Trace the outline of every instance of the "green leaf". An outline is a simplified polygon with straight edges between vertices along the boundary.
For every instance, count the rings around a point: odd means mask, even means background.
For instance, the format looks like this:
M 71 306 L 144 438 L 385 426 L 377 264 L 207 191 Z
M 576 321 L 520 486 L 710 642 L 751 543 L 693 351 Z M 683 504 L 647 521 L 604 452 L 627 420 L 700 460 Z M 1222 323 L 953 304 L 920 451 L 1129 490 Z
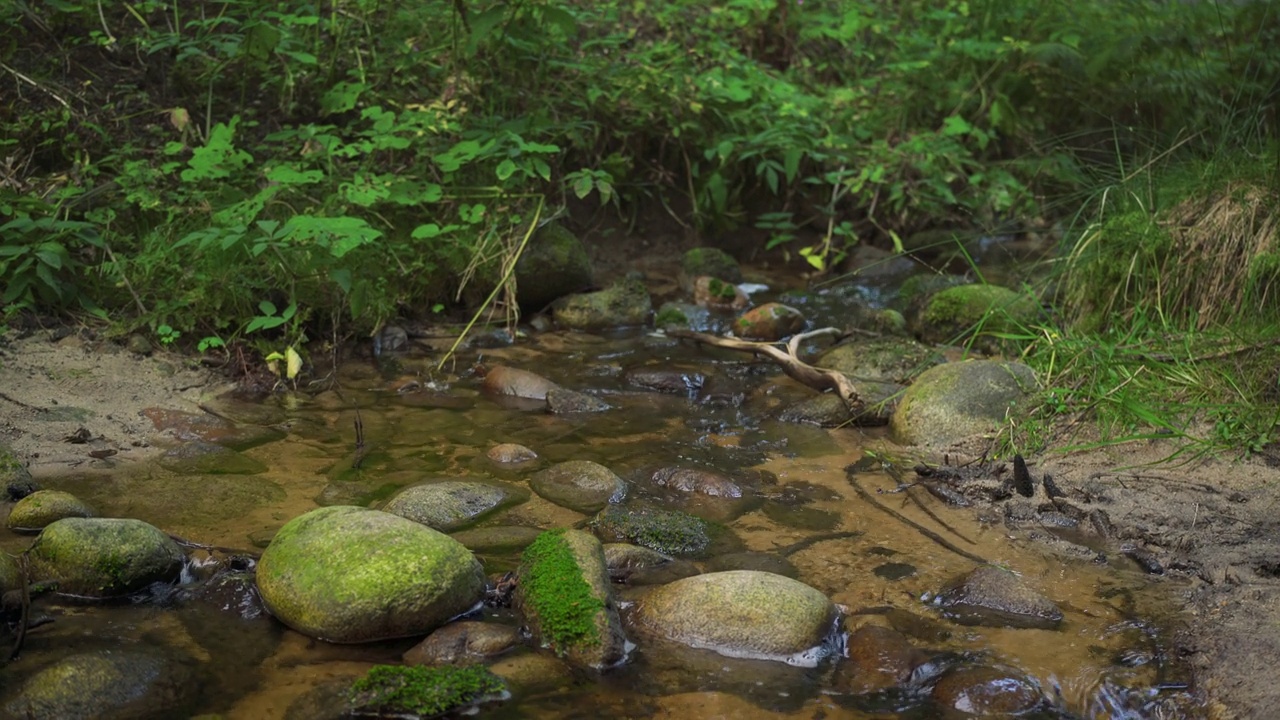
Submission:
M 549 164 L 540 158 L 533 158 L 532 162 L 537 175 L 546 181 L 551 181 L 551 170 Z
M 587 175 L 582 175 L 575 180 L 572 185 L 572 190 L 578 199 L 584 199 L 592 191 L 594 184 L 593 178 Z
M 330 279 L 345 293 L 350 293 L 352 284 L 352 271 L 347 268 L 337 268 L 330 271 Z
M 496 175 L 500 181 L 505 181 L 513 175 L 518 169 L 515 162 L 508 158 L 502 161 L 496 168 Z
M 412 232 L 410 236 L 414 239 L 426 239 L 433 238 L 441 234 L 441 229 L 436 223 L 428 223 L 417 226 Z
M 952 115 L 944 120 L 942 132 L 942 136 L 954 136 L 970 134 L 973 130 L 973 126 L 961 116 Z
M 266 316 L 275 316 L 278 310 L 275 305 L 271 302 L 267 300 L 259 302 L 259 310 Z

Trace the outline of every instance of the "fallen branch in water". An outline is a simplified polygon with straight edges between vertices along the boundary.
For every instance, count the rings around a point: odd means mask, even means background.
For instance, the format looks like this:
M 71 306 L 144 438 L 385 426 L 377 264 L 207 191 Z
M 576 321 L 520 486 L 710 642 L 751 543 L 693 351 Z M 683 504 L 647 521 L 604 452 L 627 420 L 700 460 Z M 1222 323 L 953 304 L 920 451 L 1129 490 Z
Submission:
M 951 543 L 936 533 L 926 528 L 879 502 L 864 489 L 855 476 L 848 479 L 855 491 L 862 499 L 875 508 L 889 515 L 900 522 L 910 527 L 947 550 L 980 564 L 987 564 L 986 560 L 981 557 L 960 548 Z
M 772 343 L 748 341 L 721 337 L 686 330 L 667 330 L 667 336 L 692 340 L 713 346 L 761 354 L 776 362 L 789 377 L 819 392 L 832 391 L 840 397 L 851 412 L 856 413 L 863 409 L 864 404 L 857 389 L 848 377 L 838 371 L 814 367 L 798 359 L 799 344 L 809 338 L 825 335 L 842 336 L 842 332 L 834 328 L 825 328 L 793 336 L 788 342 L 786 353 Z

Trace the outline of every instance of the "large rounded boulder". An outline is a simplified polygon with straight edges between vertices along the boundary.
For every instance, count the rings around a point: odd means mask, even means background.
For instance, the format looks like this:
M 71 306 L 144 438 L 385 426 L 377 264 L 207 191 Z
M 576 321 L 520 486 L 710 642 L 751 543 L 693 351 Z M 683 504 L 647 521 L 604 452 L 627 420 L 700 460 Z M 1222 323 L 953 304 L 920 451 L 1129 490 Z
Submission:
M 994 431 L 1019 404 L 1026 401 L 1036 388 L 1037 378 L 1032 369 L 1020 363 L 989 360 L 975 360 L 936 366 L 923 373 L 903 394 L 891 419 L 891 431 L 895 441 L 903 445 L 944 446 L 971 436 Z
M 119 597 L 141 590 L 156 582 L 173 582 L 179 578 L 185 559 L 183 551 L 168 535 L 151 525 L 136 519 L 66 518 L 50 524 L 42 531 L 29 552 L 30 570 L 33 582 L 52 584 L 58 593 L 95 598 Z
M 642 281 L 635 279 L 624 279 L 600 291 L 568 296 L 556 302 L 553 307 L 553 318 L 559 324 L 570 329 L 589 332 L 618 327 L 639 326 L 648 324 L 653 313 L 652 300 Z
M 604 466 L 590 460 L 563 462 L 536 473 L 530 478 L 529 483 L 535 493 L 554 504 L 583 513 L 595 513 L 611 503 L 620 502 L 626 495 L 627 485 L 621 478 Z
M 740 570 L 697 575 L 656 588 L 640 602 L 635 617 L 636 624 L 644 632 L 693 647 L 709 649 L 727 656 L 780 660 L 799 665 L 814 665 L 821 657 L 820 647 L 832 631 L 837 612 L 833 603 L 821 592 L 796 580 L 767 572 Z
M 155 720 L 188 716 L 198 687 L 194 663 L 188 659 L 158 648 L 122 647 L 81 653 L 66 657 L 32 675 L 3 707 L 3 716 L 36 720 Z
M 455 540 L 424 525 L 390 513 L 351 506 L 331 506 L 299 516 L 282 527 L 263 554 L 257 568 L 257 584 L 265 605 L 278 619 L 301 633 L 332 642 L 355 643 L 426 634 L 479 603 L 486 585 L 482 568 L 471 552 Z
M 11 511 L 6 525 L 13 531 L 34 533 L 60 519 L 72 517 L 89 518 L 96 514 L 93 509 L 70 493 L 53 490 L 39 490 L 28 495 L 17 502 Z
M 517 262 L 515 272 L 518 287 L 517 298 L 522 309 L 528 313 L 540 311 L 553 301 L 563 296 L 584 290 L 593 284 L 593 272 L 586 248 L 578 238 L 557 223 L 551 223 L 539 229 L 535 234 Z

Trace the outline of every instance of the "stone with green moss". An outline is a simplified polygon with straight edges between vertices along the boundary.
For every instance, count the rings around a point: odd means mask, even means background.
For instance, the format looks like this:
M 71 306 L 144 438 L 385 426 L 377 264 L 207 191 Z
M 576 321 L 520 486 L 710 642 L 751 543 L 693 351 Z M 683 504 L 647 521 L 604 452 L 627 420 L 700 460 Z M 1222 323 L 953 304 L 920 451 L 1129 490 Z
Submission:
M 1026 331 L 1039 317 L 1041 310 L 1036 298 L 999 286 L 983 284 L 968 284 L 945 289 L 931 296 L 917 316 L 916 332 L 923 342 L 935 344 L 955 344 L 976 336 L 988 338 L 983 347 L 990 348 L 999 343 L 990 339 L 993 334 Z
M 702 247 L 692 249 L 686 252 L 682 259 L 681 266 L 681 274 L 687 278 L 692 279 L 702 276 L 708 276 L 730 283 L 729 298 L 733 295 L 732 284 L 742 283 L 743 279 L 741 269 L 737 261 L 725 251 L 716 248 Z
M 113 647 L 65 655 L 26 678 L 0 708 L 0 717 L 30 720 L 63 720 L 92 718 L 96 720 L 160 720 L 190 717 L 197 701 L 203 677 L 194 659 L 170 650 L 138 643 L 122 644 Z
M 643 283 L 639 279 L 629 278 L 618 282 L 603 290 L 560 298 L 553 307 L 553 318 L 558 324 L 574 330 L 593 331 L 618 327 L 647 325 L 653 313 L 652 300 Z
M 595 533 L 607 542 L 625 542 L 649 548 L 668 555 L 698 555 L 706 551 L 711 543 L 711 524 L 701 518 L 683 512 L 650 508 L 625 508 L 610 506 L 591 519 L 590 526 Z
M 940 352 L 909 338 L 893 337 L 856 338 L 832 347 L 821 355 L 814 363 L 818 367 L 837 370 L 855 381 L 874 381 L 906 384 L 926 370 L 944 361 Z
M 41 490 L 28 495 L 14 505 L 7 521 L 8 528 L 16 532 L 26 532 L 35 533 L 52 523 L 63 518 L 76 517 L 84 518 L 92 517 L 96 514 L 91 507 L 70 493 L 53 490 Z
M 508 695 L 504 681 L 482 666 L 474 665 L 463 667 L 445 666 L 439 667 L 376 665 L 352 684 L 347 695 L 352 714 L 361 717 L 391 717 L 430 718 L 452 712 L 465 711 L 479 704 L 504 699 Z
M 58 593 L 95 598 L 112 598 L 136 592 L 156 582 L 172 582 L 178 579 L 186 557 L 180 547 L 164 532 L 142 521 L 133 519 L 65 518 L 45 527 L 28 553 L 32 582 L 52 584 Z
M 11 450 L 0 444 L 0 494 L 0 499 L 19 499 L 39 489 L 39 485 L 33 480 L 28 470 Z
M 802 331 L 806 324 L 806 318 L 799 310 L 779 303 L 767 303 L 751 309 L 738 318 L 734 323 L 733 328 L 736 335 L 743 338 L 773 342 Z
M 517 575 L 517 589 L 514 603 L 537 642 L 550 648 L 573 665 L 598 670 L 617 664 L 624 658 L 626 641 L 612 596 L 609 578 L 601 544 L 594 536 L 579 530 L 552 530 L 544 533 L 523 552 Z
M 674 303 L 666 303 L 659 310 L 655 318 L 655 325 L 659 328 L 672 327 L 688 327 L 690 323 L 687 315 L 681 307 Z
M 264 552 L 257 567 L 257 585 L 265 605 L 281 621 L 306 635 L 334 642 L 355 643 L 426 634 L 477 605 L 484 593 L 485 579 L 482 567 L 469 550 L 453 539 L 416 522 L 390 513 L 349 506 L 331 506 L 309 512 L 285 523 Z
M 8 592 L 21 589 L 23 582 L 22 572 L 17 558 L 4 552 L 0 552 L 0 598 Z
M 537 231 L 517 262 L 515 271 L 518 300 L 523 310 L 529 313 L 541 311 L 558 298 L 585 290 L 593 284 L 593 272 L 586 248 L 579 239 L 558 223 L 550 223 Z
M 922 374 L 904 393 L 891 419 L 891 434 L 899 444 L 939 447 L 973 436 L 994 432 L 1011 417 L 1016 417 L 1038 385 L 1033 369 L 1019 363 L 984 360 L 974 360 L 936 366 Z

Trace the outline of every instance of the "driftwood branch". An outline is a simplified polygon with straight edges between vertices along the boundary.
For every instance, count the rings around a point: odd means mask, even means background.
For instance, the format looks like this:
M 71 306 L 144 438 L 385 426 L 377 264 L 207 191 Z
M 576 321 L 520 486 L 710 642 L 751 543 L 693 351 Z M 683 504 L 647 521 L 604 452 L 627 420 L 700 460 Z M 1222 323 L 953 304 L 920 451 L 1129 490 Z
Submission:
M 820 392 L 831 390 L 841 398 L 851 412 L 860 412 L 865 405 L 855 385 L 842 372 L 814 367 L 798 358 L 799 346 L 803 341 L 816 336 L 829 335 L 841 336 L 842 332 L 834 328 L 824 328 L 794 336 L 788 342 L 786 352 L 771 343 L 749 341 L 720 337 L 686 330 L 668 330 L 667 334 L 672 337 L 687 339 L 718 347 L 761 354 L 776 362 L 789 377 Z

